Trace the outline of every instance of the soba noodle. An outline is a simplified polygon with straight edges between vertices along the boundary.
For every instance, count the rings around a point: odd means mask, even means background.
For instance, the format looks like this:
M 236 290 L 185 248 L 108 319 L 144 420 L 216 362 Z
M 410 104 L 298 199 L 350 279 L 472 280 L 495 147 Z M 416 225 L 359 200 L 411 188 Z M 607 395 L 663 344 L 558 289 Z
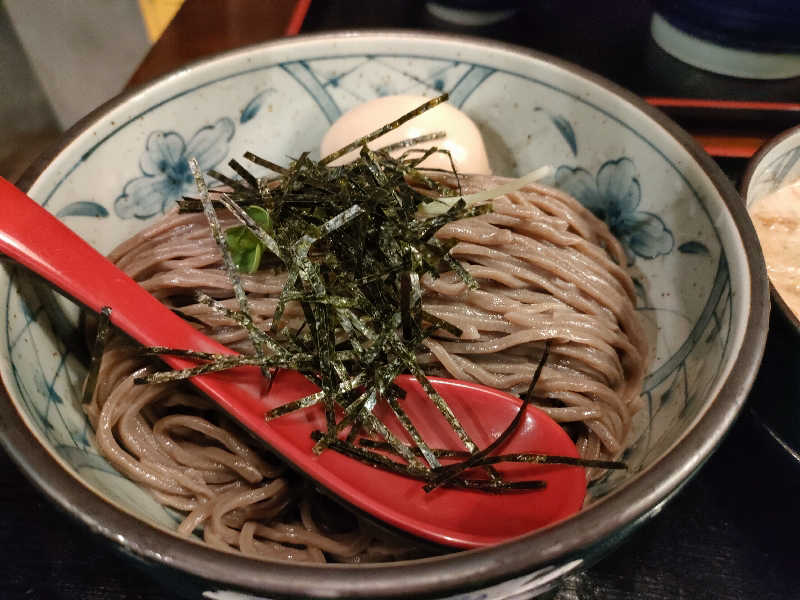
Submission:
M 634 285 L 623 268 L 624 252 L 607 227 L 572 197 L 548 187 L 533 185 L 493 200 L 493 212 L 445 225 L 436 236 L 457 241 L 451 252 L 481 285 L 472 291 L 452 271 L 424 279 L 423 309 L 463 330 L 459 339 L 445 333 L 427 339 L 417 358 L 428 372 L 481 383 L 518 393 L 526 390 L 546 342 L 551 342 L 551 355 L 537 386 L 537 394 L 551 399 L 542 408 L 569 430 L 584 458 L 617 459 L 624 449 L 645 372 L 647 347 L 634 307 Z M 415 551 L 406 545 L 382 541 L 359 520 L 348 515 L 325 518 L 323 501 L 272 457 L 253 448 L 246 434 L 191 388 L 176 383 L 133 386 L 133 378 L 148 365 L 127 342 L 117 339 L 106 349 L 92 402 L 86 407 L 101 453 L 123 474 L 149 490 L 157 501 L 183 516 L 177 533 L 186 536 L 201 530 L 204 540 L 213 547 L 265 558 L 313 561 L 370 561 L 395 559 Z M 193 293 L 198 289 L 236 309 L 237 303 L 203 214 L 173 212 L 117 247 L 109 257 L 161 301 L 182 311 L 210 335 L 241 353 L 252 351 L 246 331 L 206 305 L 194 302 Z M 241 277 L 256 325 L 269 327 L 286 274 L 264 271 Z M 503 178 L 469 175 L 461 180 L 465 194 L 498 185 Z M 290 304 L 284 313 L 282 326 L 301 327 L 302 310 Z M 223 227 L 235 225 L 232 216 L 219 214 Z

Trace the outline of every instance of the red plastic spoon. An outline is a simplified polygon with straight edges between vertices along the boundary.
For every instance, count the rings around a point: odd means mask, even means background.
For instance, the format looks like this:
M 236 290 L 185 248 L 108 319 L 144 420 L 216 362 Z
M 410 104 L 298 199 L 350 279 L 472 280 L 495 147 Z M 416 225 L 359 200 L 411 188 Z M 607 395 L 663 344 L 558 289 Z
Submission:
M 239 368 L 234 371 L 196 377 L 191 381 L 274 451 L 332 495 L 390 525 L 443 545 L 471 548 L 497 543 L 519 536 L 573 514 L 582 507 L 586 487 L 584 469 L 576 466 L 519 464 L 497 466 L 508 480 L 539 479 L 547 483 L 543 490 L 498 494 L 443 488 L 425 494 L 421 482 L 371 467 L 331 450 L 315 455 L 312 451 L 311 431 L 326 429 L 321 408 L 313 407 L 266 422 L 264 415 L 270 409 L 318 391 L 314 385 L 297 372 L 280 370 L 266 396 L 263 378 L 257 368 Z M 94 311 L 112 306 L 112 323 L 143 344 L 218 353 L 232 353 L 178 317 L 52 215 L 11 184 L 0 177 L 0 250 Z M 500 435 L 519 411 L 519 398 L 478 384 L 439 378 L 430 379 L 480 449 L 485 447 Z M 577 449 L 562 429 L 543 412 L 530 406 L 512 437 L 498 450 L 504 453 L 534 452 L 577 457 Z M 463 450 L 463 446 L 412 376 L 401 376 L 396 382 L 408 392 L 402 405 L 429 446 Z M 164 361 L 176 369 L 193 365 L 185 359 L 164 356 Z M 388 424 L 397 435 L 401 432 L 399 423 Z

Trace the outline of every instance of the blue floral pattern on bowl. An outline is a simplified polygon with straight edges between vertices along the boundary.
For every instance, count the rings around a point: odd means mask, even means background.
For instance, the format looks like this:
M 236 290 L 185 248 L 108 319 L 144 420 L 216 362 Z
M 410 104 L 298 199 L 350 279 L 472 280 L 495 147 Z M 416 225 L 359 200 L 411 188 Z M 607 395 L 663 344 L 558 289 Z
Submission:
M 154 131 L 148 136 L 144 151 L 139 162 L 142 176 L 129 181 L 114 202 L 114 209 L 118 217 L 125 219 L 131 218 L 146 219 L 165 212 L 173 203 L 185 194 L 196 190 L 193 176 L 188 164 L 188 158 L 196 158 L 202 170 L 206 171 L 218 165 L 229 154 L 229 143 L 235 132 L 235 125 L 230 118 L 224 117 L 212 124 L 200 128 L 187 143 L 180 134 L 174 131 Z
M 636 166 L 630 158 L 623 157 L 618 159 L 605 161 L 594 177 L 586 170 L 582 168 L 559 167 L 555 174 L 555 182 L 557 186 L 577 198 L 599 218 L 605 221 L 613 233 L 622 243 L 626 251 L 629 265 L 633 263 L 636 256 L 651 259 L 670 253 L 674 246 L 674 237 L 660 216 L 650 212 L 638 210 L 641 199 L 641 186 Z

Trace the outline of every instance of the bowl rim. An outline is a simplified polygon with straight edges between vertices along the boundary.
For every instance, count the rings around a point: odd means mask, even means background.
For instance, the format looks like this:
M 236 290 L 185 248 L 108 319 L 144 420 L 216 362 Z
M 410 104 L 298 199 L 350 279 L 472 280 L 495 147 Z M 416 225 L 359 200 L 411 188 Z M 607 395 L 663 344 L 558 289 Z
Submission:
M 800 143 L 800 124 L 784 131 L 765 141 L 748 161 L 740 183 L 739 191 L 749 215 L 749 207 L 748 200 L 749 190 L 757 169 L 775 148 L 788 139 L 797 136 Z M 792 310 L 768 278 L 771 298 L 792 326 L 796 334 L 800 336 L 800 317 Z
M 203 58 L 107 101 L 70 128 L 56 145 L 41 155 L 24 173 L 17 185 L 26 192 L 48 165 L 90 126 L 112 110 L 155 87 L 219 61 L 291 45 L 351 38 L 439 41 L 501 51 L 547 63 L 604 88 L 666 130 L 711 181 L 725 203 L 743 247 L 752 298 L 741 349 L 715 400 L 696 418 L 694 425 L 648 468 L 607 499 L 562 522 L 498 546 L 423 559 L 371 565 L 307 565 L 264 561 L 218 551 L 192 540 L 183 539 L 115 507 L 62 467 L 26 426 L 4 387 L 0 404 L 0 442 L 24 473 L 57 505 L 124 552 L 146 563 L 173 568 L 205 581 L 206 585 L 296 597 L 308 597 L 310 588 L 327 597 L 413 597 L 447 594 L 493 584 L 572 560 L 570 571 L 584 564 L 583 555 L 597 555 L 618 541 L 621 534 L 654 513 L 694 475 L 721 441 L 741 409 L 759 367 L 765 345 L 770 304 L 766 272 L 753 227 L 733 185 L 693 138 L 664 114 L 633 93 L 584 68 L 529 48 L 465 35 L 436 33 L 405 29 L 366 29 L 307 34 L 251 45 Z

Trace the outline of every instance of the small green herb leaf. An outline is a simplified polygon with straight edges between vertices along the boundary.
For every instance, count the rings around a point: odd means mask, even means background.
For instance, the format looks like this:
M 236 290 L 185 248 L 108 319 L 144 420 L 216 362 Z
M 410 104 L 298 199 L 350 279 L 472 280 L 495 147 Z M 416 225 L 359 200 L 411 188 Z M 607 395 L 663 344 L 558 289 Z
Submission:
M 238 226 L 226 230 L 226 238 L 233 260 L 240 271 L 246 273 L 252 273 L 258 270 L 264 250 L 264 246 L 253 233 L 244 226 Z M 253 205 L 247 207 L 246 212 L 261 228 L 268 232 L 273 229 L 269 212 L 261 207 Z

